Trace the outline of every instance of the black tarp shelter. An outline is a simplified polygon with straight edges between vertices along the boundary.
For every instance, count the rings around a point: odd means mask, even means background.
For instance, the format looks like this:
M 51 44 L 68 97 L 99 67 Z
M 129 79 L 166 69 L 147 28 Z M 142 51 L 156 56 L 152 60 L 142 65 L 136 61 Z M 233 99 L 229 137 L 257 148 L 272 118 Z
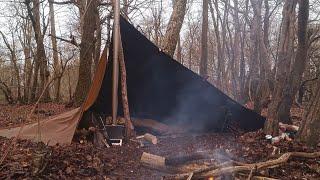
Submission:
M 147 119 L 151 119 L 169 125 L 174 125 L 180 127 L 188 127 L 188 130 L 199 132 L 215 132 L 225 130 L 232 125 L 242 131 L 253 131 L 262 128 L 265 120 L 265 118 L 251 110 L 244 107 L 232 99 L 201 77 L 185 67 L 164 53 L 122 17 L 120 23 L 122 42 L 123 49 L 127 74 L 127 84 L 130 114 L 132 118 Z M 112 85 L 111 81 L 113 56 L 111 49 L 107 60 L 107 51 L 103 53 L 98 66 L 89 92 L 85 101 L 81 107 L 40 121 L 41 139 L 42 141 L 51 145 L 55 145 L 56 143 L 67 144 L 71 143 L 76 129 L 79 125 L 87 123 L 83 115 L 89 113 L 101 114 L 105 116 L 111 116 L 111 110 L 112 98 L 111 93 Z M 20 127 L 0 129 L 0 136 L 11 137 L 19 136 L 21 138 L 36 140 L 38 127 L 37 123 L 31 123 Z M 123 111 L 119 92 L 119 116 Z
M 186 125 L 196 131 L 219 131 L 230 123 L 235 124 L 242 129 L 246 131 L 256 130 L 263 127 L 265 118 L 251 110 L 244 107 L 229 97 L 197 74 L 188 69 L 172 58 L 163 52 L 122 17 L 121 16 L 120 21 L 121 36 L 127 73 L 127 85 L 130 113 L 132 117 L 150 119 L 156 120 L 166 124 L 182 125 Z M 109 56 L 107 67 L 99 94 L 94 104 L 91 106 L 90 111 L 106 114 L 111 116 L 112 94 L 112 62 L 113 53 L 111 49 Z M 120 93 L 119 88 L 119 113 L 123 113 Z

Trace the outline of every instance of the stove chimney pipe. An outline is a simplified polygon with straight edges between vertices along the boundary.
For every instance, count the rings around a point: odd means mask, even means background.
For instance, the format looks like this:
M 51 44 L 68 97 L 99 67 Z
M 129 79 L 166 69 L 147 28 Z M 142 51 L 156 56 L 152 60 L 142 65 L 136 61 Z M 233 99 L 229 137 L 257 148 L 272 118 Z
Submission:
M 113 72 L 112 76 L 113 80 L 112 85 L 112 119 L 113 125 L 116 125 L 117 123 L 118 100 L 118 92 L 119 72 L 119 46 L 120 48 L 119 44 L 120 36 L 119 37 L 120 29 L 120 0 L 113 0 L 114 10 L 114 14 L 113 39 Z

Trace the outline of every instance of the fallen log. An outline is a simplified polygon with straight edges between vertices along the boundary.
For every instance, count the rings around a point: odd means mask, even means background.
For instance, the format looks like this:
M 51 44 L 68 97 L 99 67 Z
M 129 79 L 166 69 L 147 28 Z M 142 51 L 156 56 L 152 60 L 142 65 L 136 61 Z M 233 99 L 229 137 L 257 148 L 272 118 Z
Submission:
M 297 152 L 287 152 L 289 153 L 285 153 L 282 155 L 277 159 L 264 162 L 249 164 L 242 166 L 233 166 L 215 169 L 216 170 L 209 171 L 200 175 L 200 177 L 204 177 L 217 176 L 227 173 L 233 173 L 241 171 L 250 171 L 253 169 L 254 169 L 258 170 L 268 168 L 277 165 L 282 164 L 286 162 L 292 157 L 311 158 L 315 158 L 320 157 L 320 152 L 311 153 Z
M 182 133 L 184 132 L 186 131 L 182 129 L 177 127 L 169 126 L 163 123 L 161 123 L 157 121 L 150 119 L 138 119 L 132 118 L 133 122 L 132 120 L 134 126 L 137 127 L 149 129 L 157 133 L 162 134 Z
M 193 171 L 196 166 L 196 169 L 207 167 L 207 165 L 201 165 L 193 166 L 196 164 L 184 164 L 180 166 L 176 164 L 168 164 L 168 162 L 172 162 L 175 160 L 169 160 L 165 157 L 160 156 L 144 152 L 143 153 L 140 160 L 142 164 L 143 165 L 149 168 L 157 170 L 163 172 L 173 174 L 181 173 L 189 171 Z
M 181 174 L 179 174 L 172 176 L 174 179 L 185 179 L 189 177 L 191 173 L 193 177 L 198 178 L 216 177 L 225 174 L 230 173 L 234 173 L 243 171 L 250 172 L 254 170 L 255 171 L 263 169 L 273 168 L 286 162 L 291 158 L 293 157 L 306 158 L 319 158 L 320 156 L 320 152 L 309 153 L 301 152 L 287 152 L 289 153 L 285 153 L 278 158 L 273 160 L 270 160 L 263 162 L 248 164 L 239 165 L 233 166 L 226 166 L 228 167 L 222 166 L 216 169 L 216 166 L 210 166 L 204 169 L 200 169 L 192 172 L 188 172 Z

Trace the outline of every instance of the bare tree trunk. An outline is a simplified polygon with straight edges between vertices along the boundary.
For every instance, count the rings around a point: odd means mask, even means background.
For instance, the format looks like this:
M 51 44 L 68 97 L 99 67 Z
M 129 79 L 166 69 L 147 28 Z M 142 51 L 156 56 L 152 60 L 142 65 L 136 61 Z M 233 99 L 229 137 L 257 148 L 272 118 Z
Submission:
M 101 49 L 101 36 L 102 30 L 99 13 L 97 13 L 96 16 L 96 30 L 95 41 L 95 45 L 94 62 L 94 73 L 96 69 L 100 59 Z
M 282 70 L 278 71 L 271 103 L 268 110 L 268 119 L 265 124 L 265 128 L 264 130 L 266 134 L 278 135 L 278 124 L 280 118 L 278 112 L 281 111 L 279 108 L 283 102 L 283 96 L 289 91 L 285 87 L 286 82 L 287 84 L 287 79 L 290 68 L 291 58 L 292 57 L 291 53 L 293 37 L 294 36 L 293 31 L 294 22 L 295 14 L 295 8 L 298 0 L 286 0 L 283 9 L 283 16 L 281 33 L 280 37 L 279 56 L 278 63 L 275 65 Z
M 75 94 L 75 102 L 74 106 L 80 106 L 83 101 L 85 100 L 86 96 L 91 84 L 91 69 L 93 58 L 95 41 L 94 43 L 94 36 L 96 21 L 96 13 L 98 13 L 97 8 L 98 3 L 97 0 L 87 0 L 87 8 L 84 15 L 83 20 L 82 35 L 81 39 L 80 54 L 80 62 L 78 82 L 76 87 Z
M 188 55 L 189 58 L 188 67 L 191 71 L 192 69 L 192 49 L 193 45 L 192 47 L 192 41 L 189 46 L 189 53 L 188 51 L 189 57 Z
M 250 91 L 252 96 L 253 96 L 254 106 L 254 110 L 258 113 L 262 112 L 261 111 L 261 94 L 262 90 L 261 87 L 261 83 L 263 76 L 262 77 L 263 72 L 260 72 L 263 68 L 261 64 L 263 63 L 261 58 L 261 54 L 260 50 L 261 46 L 261 40 L 260 36 L 262 36 L 262 29 L 261 25 L 262 20 L 261 15 L 262 4 L 262 0 L 250 0 L 253 10 L 254 14 L 253 15 L 253 20 L 250 31 L 250 50 L 251 48 L 250 54 L 250 58 L 249 69 L 250 67 L 249 75 L 248 77 L 250 82 L 249 91 Z
M 318 79 L 317 85 L 317 89 L 316 93 L 308 107 L 304 115 L 303 122 L 302 120 L 302 125 L 299 130 L 298 135 L 298 140 L 304 142 L 306 142 L 308 145 L 315 146 L 319 143 L 320 135 L 320 130 L 319 132 L 320 126 L 320 118 L 319 120 L 320 114 L 320 82 Z
M 234 9 L 235 7 L 233 18 L 235 28 L 234 29 L 234 35 L 233 48 L 232 67 L 233 70 L 231 71 L 232 75 L 233 93 L 235 99 L 239 100 L 240 98 L 240 89 L 239 85 L 240 85 L 239 81 L 240 81 L 239 77 L 240 65 L 240 53 L 241 51 L 240 46 L 241 44 L 240 39 L 241 33 L 241 29 L 238 11 L 239 11 L 238 2 L 238 0 L 234 0 Z
M 40 85 L 39 92 L 42 92 L 43 89 L 48 80 L 50 74 L 47 65 L 45 50 L 44 46 L 43 35 L 41 31 L 40 14 L 40 1 L 38 0 L 33 0 L 33 7 L 31 8 L 30 4 L 30 0 L 25 0 L 25 3 L 27 7 L 28 15 L 32 23 L 33 28 L 35 36 L 37 47 L 35 62 L 34 79 L 33 83 L 31 101 L 35 100 L 37 86 L 38 84 L 38 73 L 40 69 L 40 81 L 41 79 Z M 44 93 L 43 100 L 46 101 L 50 100 L 50 98 L 49 89 L 46 89 Z
M 295 98 L 295 96 L 299 88 L 302 79 L 302 75 L 305 69 L 306 64 L 307 60 L 308 45 L 307 38 L 307 29 L 309 10 L 309 4 L 308 0 L 303 0 L 305 1 L 299 1 L 298 25 L 298 30 L 297 34 L 298 40 L 298 46 L 297 51 L 294 62 L 293 61 L 292 71 L 290 72 L 290 76 L 285 88 L 288 92 L 284 93 L 283 101 L 280 105 L 278 115 L 279 113 L 279 120 L 283 122 L 292 123 L 290 117 L 290 110 Z
M 250 88 L 254 91 L 254 109 L 257 113 L 261 113 L 263 103 L 266 101 L 269 96 L 268 78 L 270 74 L 271 68 L 269 61 L 268 50 L 267 52 L 266 44 L 264 44 L 268 42 L 268 34 L 265 34 L 268 32 L 269 22 L 268 20 L 269 16 L 268 3 L 265 2 L 265 8 L 266 10 L 263 23 L 264 28 L 265 32 L 263 32 L 262 27 L 262 17 L 261 13 L 262 5 L 262 0 L 255 1 L 251 0 L 252 5 L 254 10 L 254 19 L 256 22 L 251 26 L 254 30 L 252 36 L 251 49 L 253 49 L 253 53 L 251 56 L 251 63 L 252 67 L 249 68 L 254 72 L 250 78 L 253 84 L 254 84 L 254 88 Z
M 8 86 L 2 81 L 0 79 L 0 90 L 4 93 L 6 100 L 9 104 L 14 104 L 15 102 L 14 97 L 13 99 L 12 93 Z
M 154 8 L 152 9 L 153 23 L 153 28 L 154 38 L 153 38 L 156 45 L 159 46 L 161 45 L 161 20 L 163 15 L 163 11 L 162 0 L 160 0 L 160 2 L 158 8 Z M 174 5 L 174 2 L 173 3 Z
M 246 87 L 246 77 L 245 60 L 245 48 L 246 30 L 246 25 L 244 25 L 243 28 L 243 30 L 241 38 L 241 53 L 240 70 L 240 94 L 239 101 L 243 102 L 243 103 L 247 101 L 247 97 L 249 97 L 245 95 L 247 94 Z
M 250 77 L 251 69 L 251 64 L 250 53 L 248 58 L 247 56 L 248 72 L 249 73 L 246 73 L 245 60 L 243 63 L 244 72 L 242 73 L 244 74 L 243 79 L 244 84 L 243 85 L 242 95 L 243 97 L 244 103 L 248 101 L 248 100 L 252 101 L 250 86 L 251 86 L 251 81 Z M 250 13 L 249 6 L 249 0 L 245 0 L 245 4 L 244 19 L 245 24 L 244 26 L 242 46 L 243 48 L 247 48 L 246 47 L 250 49 L 251 44 L 245 42 L 251 42 L 250 39 L 251 37 L 249 33 L 248 39 L 246 35 L 247 35 L 246 28 L 247 24 L 250 24 L 251 22 L 248 17 L 249 17 L 249 11 Z M 245 49 L 242 50 L 243 58 L 245 58 Z M 247 75 L 247 76 L 244 75 L 248 74 Z M 251 28 L 250 25 L 249 27 Z
M 178 37 L 180 32 L 186 11 L 187 0 L 177 0 L 176 2 L 172 13 L 167 27 L 166 33 L 164 37 L 162 48 L 165 53 L 172 57 L 174 54 L 176 46 L 178 41 Z
M 31 42 L 32 34 L 32 28 L 29 20 L 25 20 L 25 23 L 23 24 L 22 31 L 22 36 L 23 37 L 19 36 L 20 42 L 23 48 L 24 58 L 25 56 L 24 71 L 24 96 L 23 101 L 26 103 L 28 103 L 30 98 L 31 88 L 31 82 L 33 65 L 32 60 Z
M 16 46 L 15 44 L 13 32 L 12 33 L 12 41 L 13 41 L 12 45 L 10 45 L 7 39 L 4 34 L 0 31 L 0 35 L 1 34 L 5 44 L 9 50 L 11 55 L 11 57 L 10 57 L 12 65 L 13 65 L 14 75 L 16 79 L 17 89 L 17 101 L 21 102 L 21 80 L 20 76 L 19 69 L 17 62 L 16 50 Z
M 217 72 L 217 88 L 218 86 L 221 90 L 225 89 L 223 87 L 223 82 L 225 71 L 225 63 L 224 65 L 225 59 L 224 50 L 222 47 L 220 34 L 219 29 L 219 19 L 221 19 L 220 14 L 218 7 L 218 3 L 216 0 L 214 4 L 217 12 L 217 21 L 214 15 L 214 9 L 211 0 L 209 0 L 209 4 L 211 15 L 213 22 L 215 34 L 217 46 L 217 57 L 218 65 Z
M 202 21 L 202 25 L 201 42 L 201 51 L 200 68 L 200 74 L 202 77 L 206 77 L 208 74 L 207 70 L 208 58 L 208 0 L 203 0 L 203 6 Z
M 226 62 L 226 49 L 228 52 L 227 41 L 227 27 L 228 21 L 229 5 L 228 7 L 229 0 L 225 1 L 224 4 L 223 18 L 222 20 L 220 14 L 219 9 L 218 0 L 216 0 L 215 3 L 217 13 L 218 21 L 220 20 L 221 26 L 221 33 L 222 43 L 221 47 L 222 47 L 221 51 L 223 56 L 222 55 L 221 62 L 221 70 L 220 68 L 222 78 L 221 79 L 221 87 L 223 91 L 226 91 L 231 89 L 228 86 L 229 84 L 227 71 L 226 71 L 224 63 Z
M 38 90 L 39 92 L 38 87 L 38 76 L 40 65 L 39 61 L 38 60 L 36 56 L 34 62 L 34 70 L 32 80 L 33 80 L 32 83 L 30 98 L 30 100 L 28 101 L 32 102 L 36 100 L 36 94 Z
M 51 38 L 53 54 L 53 60 L 54 76 L 57 77 L 60 73 L 60 68 L 58 51 L 57 44 L 56 36 L 55 23 L 54 7 L 52 1 L 49 1 L 49 8 L 50 18 L 51 34 Z M 54 89 L 55 101 L 59 101 L 60 99 L 60 90 L 61 78 L 56 78 L 56 80 L 54 82 Z
M 41 23 L 40 16 L 40 1 L 38 0 L 33 0 L 33 11 L 35 19 L 35 24 L 34 31 L 36 31 L 38 35 L 36 37 L 37 48 L 37 52 L 36 55 L 39 60 L 40 64 L 40 80 L 41 80 L 40 84 L 40 88 L 39 92 L 42 92 L 49 79 L 50 73 L 48 69 L 48 65 L 47 63 L 44 45 L 44 36 L 42 33 Z M 50 99 L 49 89 L 47 88 L 44 93 L 43 98 L 44 101 L 49 101 Z
M 179 36 L 177 46 L 177 55 L 176 53 L 177 57 L 177 61 L 181 63 L 182 64 L 183 64 L 182 59 L 182 51 L 181 53 L 182 49 L 181 45 L 180 34 Z
M 68 88 L 69 98 L 69 102 L 72 102 L 73 99 L 72 94 L 72 90 L 71 79 L 70 70 L 71 72 L 71 67 L 67 67 L 67 71 L 68 71 L 67 75 L 68 79 Z

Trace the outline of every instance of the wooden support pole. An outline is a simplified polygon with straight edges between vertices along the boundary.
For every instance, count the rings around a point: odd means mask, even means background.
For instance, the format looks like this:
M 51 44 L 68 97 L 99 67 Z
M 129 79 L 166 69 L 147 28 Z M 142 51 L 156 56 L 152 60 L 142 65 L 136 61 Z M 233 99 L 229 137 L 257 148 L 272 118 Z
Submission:
M 134 128 L 133 124 L 131 120 L 129 106 L 128 94 L 127 89 L 127 82 L 126 84 L 127 78 L 126 68 L 125 64 L 124 55 L 122 44 L 121 34 L 119 33 L 120 44 L 119 53 L 119 58 L 121 78 L 121 93 L 123 109 L 124 116 L 126 129 L 125 128 L 126 134 L 125 132 L 127 140 L 128 139 L 133 136 L 134 136 Z

